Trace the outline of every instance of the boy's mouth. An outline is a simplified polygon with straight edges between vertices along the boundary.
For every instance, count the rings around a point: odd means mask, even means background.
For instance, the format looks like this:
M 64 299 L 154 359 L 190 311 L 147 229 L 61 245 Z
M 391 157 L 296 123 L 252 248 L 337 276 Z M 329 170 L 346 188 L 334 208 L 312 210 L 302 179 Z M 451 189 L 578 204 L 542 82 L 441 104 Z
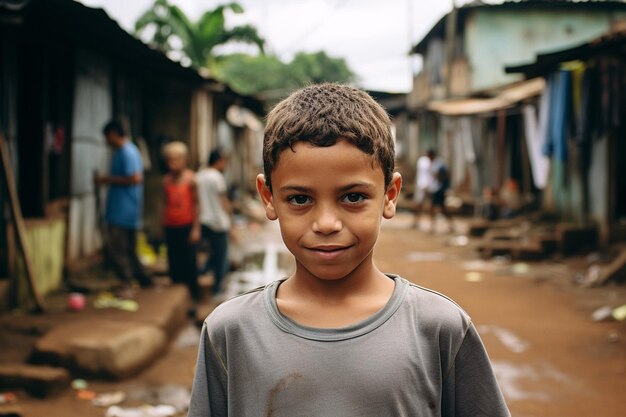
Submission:
M 324 245 L 322 246 L 317 246 L 307 248 L 311 251 L 317 256 L 322 259 L 333 259 L 340 255 L 347 250 L 351 246 L 331 245 Z

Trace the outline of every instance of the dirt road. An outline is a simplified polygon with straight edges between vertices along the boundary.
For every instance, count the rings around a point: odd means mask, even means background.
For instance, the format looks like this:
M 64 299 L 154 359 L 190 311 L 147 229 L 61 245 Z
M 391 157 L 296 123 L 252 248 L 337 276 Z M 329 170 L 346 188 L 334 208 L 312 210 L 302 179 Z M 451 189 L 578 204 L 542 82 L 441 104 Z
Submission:
M 388 224 L 381 234 L 376 253 L 377 264 L 384 270 L 395 272 L 420 285 L 442 292 L 455 300 L 470 314 L 480 333 L 491 357 L 500 383 L 514 417 L 618 417 L 626 415 L 623 387 L 626 381 L 626 322 L 593 322 L 590 314 L 602 305 L 620 305 L 626 303 L 625 286 L 583 289 L 573 283 L 573 265 L 580 263 L 578 259 L 529 264 L 481 262 L 470 245 L 458 247 L 448 246 L 450 235 L 435 235 L 408 229 L 409 219 L 401 216 Z
M 449 245 L 452 235 L 424 233 L 410 228 L 411 218 L 406 215 L 401 215 L 384 225 L 376 252 L 377 263 L 382 270 L 399 274 L 420 285 L 442 292 L 457 301 L 472 317 L 487 347 L 506 398 L 514 417 L 621 417 L 626 415 L 626 402 L 623 398 L 623 389 L 626 378 L 626 322 L 593 322 L 589 316 L 598 307 L 604 305 L 618 305 L 626 303 L 625 286 L 594 289 L 582 289 L 574 284 L 572 278 L 577 259 L 570 259 L 560 263 L 551 262 L 527 264 L 517 264 L 479 260 L 471 244 L 459 246 Z M 129 393 L 154 389 L 169 384 L 191 385 L 196 352 L 195 346 L 179 347 L 173 346 L 162 360 L 139 376 L 120 382 L 89 381 L 91 389 L 97 392 L 123 391 Z M 105 415 L 105 409 L 94 407 L 89 401 L 79 400 L 70 389 L 58 397 L 43 401 L 23 398 L 18 402 L 24 417 L 63 417 L 67 416 L 100 417 Z M 463 239 L 452 242 L 464 244 Z

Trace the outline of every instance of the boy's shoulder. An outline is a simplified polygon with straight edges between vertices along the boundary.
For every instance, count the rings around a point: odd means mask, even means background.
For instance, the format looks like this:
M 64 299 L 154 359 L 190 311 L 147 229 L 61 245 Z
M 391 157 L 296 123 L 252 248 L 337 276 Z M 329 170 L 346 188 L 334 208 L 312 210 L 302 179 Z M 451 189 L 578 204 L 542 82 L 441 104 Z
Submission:
M 275 283 L 270 284 L 256 288 L 235 296 L 225 301 L 216 307 L 205 320 L 211 329 L 223 329 L 225 330 L 242 323 L 248 323 L 252 320 L 255 321 L 259 317 L 259 313 L 265 309 L 264 305 L 263 294 L 265 289 Z
M 466 331 L 469 327 L 471 323 L 471 319 L 467 312 L 453 300 L 447 296 L 434 290 L 409 282 L 406 300 L 406 305 L 415 315 L 422 325 L 434 326 L 441 329 Z

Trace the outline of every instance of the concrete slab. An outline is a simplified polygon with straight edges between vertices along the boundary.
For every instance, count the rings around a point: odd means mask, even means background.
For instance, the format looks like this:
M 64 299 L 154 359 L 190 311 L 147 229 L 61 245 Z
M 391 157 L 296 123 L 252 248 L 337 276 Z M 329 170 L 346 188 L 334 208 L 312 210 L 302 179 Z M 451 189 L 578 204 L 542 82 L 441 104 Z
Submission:
M 187 314 L 190 303 L 190 297 L 187 287 L 183 285 L 174 285 L 167 287 L 144 290 L 137 294 L 136 299 L 140 306 L 139 310 L 133 314 L 132 321 L 153 325 L 164 331 L 169 337 L 173 337 L 180 329 L 186 325 L 188 319 Z
M 0 366 L 0 391 L 8 391 L 23 390 L 36 397 L 45 397 L 59 392 L 70 386 L 70 376 L 66 369 L 47 366 L 40 366 L 20 364 L 5 364 Z
M 154 325 L 131 321 L 116 321 L 104 319 L 96 319 L 73 322 L 56 327 L 37 341 L 35 348 L 34 359 L 39 362 L 56 364 L 90 374 L 116 378 L 123 378 L 136 373 L 151 363 L 166 348 L 168 341 L 166 334 L 162 329 Z

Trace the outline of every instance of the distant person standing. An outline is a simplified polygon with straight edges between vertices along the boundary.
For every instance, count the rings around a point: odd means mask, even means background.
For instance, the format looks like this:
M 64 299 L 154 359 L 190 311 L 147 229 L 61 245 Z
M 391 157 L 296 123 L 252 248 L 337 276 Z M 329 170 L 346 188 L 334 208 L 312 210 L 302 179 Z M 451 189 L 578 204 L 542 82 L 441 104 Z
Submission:
M 448 168 L 442 159 L 437 157 L 436 153 L 434 150 L 428 155 L 431 160 L 430 171 L 432 178 L 429 189 L 431 196 L 431 205 L 430 209 L 431 217 L 431 231 L 435 230 L 436 213 L 441 212 L 447 220 L 449 230 L 452 230 L 452 218 L 445 205 L 445 200 L 446 194 L 450 186 L 450 179 Z
M 430 189 L 433 178 L 431 171 L 431 164 L 435 154 L 433 149 L 429 149 L 426 154 L 421 156 L 418 160 L 416 166 L 416 176 L 414 196 L 415 207 L 414 212 L 414 220 L 413 227 L 419 227 L 419 216 L 423 210 L 425 205 L 430 199 Z
M 105 244 L 114 269 L 120 280 L 129 286 L 136 278 L 142 287 L 152 286 L 152 280 L 137 257 L 136 250 L 136 233 L 142 226 L 143 174 L 143 163 L 137 147 L 128 139 L 126 130 L 121 122 L 117 120 L 112 120 L 104 126 L 103 132 L 108 144 L 113 150 L 109 175 L 94 175 L 94 183 L 108 185 L 105 215 L 106 229 Z
M 228 270 L 228 253 L 231 206 L 228 196 L 228 191 L 223 173 L 229 161 L 220 149 L 214 149 L 209 156 L 209 167 L 200 171 L 196 175 L 196 180 L 200 205 L 200 221 L 202 232 L 202 237 L 208 242 L 210 254 L 200 273 L 206 273 L 212 270 L 214 274 L 213 294 L 219 293 L 224 278 Z
M 172 282 L 186 284 L 192 299 L 196 301 L 200 300 L 200 292 L 198 284 L 197 255 L 197 244 L 200 239 L 199 208 L 195 172 L 187 168 L 188 156 L 188 149 L 184 143 L 176 141 L 164 145 L 163 153 L 168 169 L 162 183 L 164 206 L 162 221 L 164 229 L 167 248 L 169 272 Z

